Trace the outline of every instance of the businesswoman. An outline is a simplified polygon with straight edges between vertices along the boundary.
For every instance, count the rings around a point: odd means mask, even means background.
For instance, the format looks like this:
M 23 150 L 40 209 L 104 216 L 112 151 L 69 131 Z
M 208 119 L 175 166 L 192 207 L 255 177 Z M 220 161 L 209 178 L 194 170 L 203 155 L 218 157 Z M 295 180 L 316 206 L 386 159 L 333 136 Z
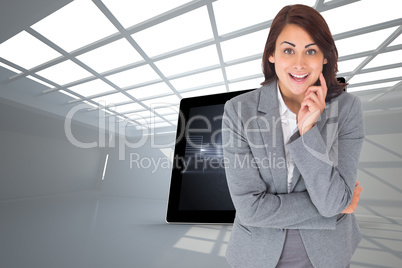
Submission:
M 358 98 L 343 91 L 346 84 L 338 83 L 336 79 L 338 53 L 330 31 L 323 17 L 313 8 L 302 5 L 285 6 L 273 20 L 264 51 L 262 65 L 265 78 L 261 88 L 238 96 L 228 101 L 225 106 L 222 133 L 227 179 L 232 199 L 236 209 L 236 215 L 227 251 L 227 260 L 232 267 L 303 268 L 348 268 L 350 259 L 361 239 L 360 231 L 353 213 L 357 206 L 362 188 L 356 181 L 357 166 L 364 134 L 361 106 Z

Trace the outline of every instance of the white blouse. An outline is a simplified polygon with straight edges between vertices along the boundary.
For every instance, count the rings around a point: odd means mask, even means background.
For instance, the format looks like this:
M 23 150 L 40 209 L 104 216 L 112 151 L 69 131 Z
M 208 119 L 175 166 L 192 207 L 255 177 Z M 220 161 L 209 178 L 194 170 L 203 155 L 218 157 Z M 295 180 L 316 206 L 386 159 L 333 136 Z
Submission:
M 283 99 L 282 95 L 280 91 L 279 86 L 277 86 L 279 105 L 279 111 L 281 119 L 282 130 L 283 134 L 284 144 L 286 144 L 293 133 L 298 130 L 296 116 L 296 114 L 291 111 L 286 105 Z M 288 172 L 287 176 L 288 188 L 288 193 L 290 192 L 294 167 L 294 161 L 292 160 L 288 151 L 285 146 L 286 164 Z

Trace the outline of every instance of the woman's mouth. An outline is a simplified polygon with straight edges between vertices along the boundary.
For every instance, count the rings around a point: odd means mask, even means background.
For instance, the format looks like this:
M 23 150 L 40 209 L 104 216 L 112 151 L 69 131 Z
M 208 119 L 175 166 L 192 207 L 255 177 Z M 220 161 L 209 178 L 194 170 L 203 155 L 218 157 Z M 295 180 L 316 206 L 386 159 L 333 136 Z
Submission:
M 297 83 L 304 83 L 308 76 L 309 76 L 308 72 L 307 74 L 295 74 L 289 73 L 290 76 L 293 81 Z

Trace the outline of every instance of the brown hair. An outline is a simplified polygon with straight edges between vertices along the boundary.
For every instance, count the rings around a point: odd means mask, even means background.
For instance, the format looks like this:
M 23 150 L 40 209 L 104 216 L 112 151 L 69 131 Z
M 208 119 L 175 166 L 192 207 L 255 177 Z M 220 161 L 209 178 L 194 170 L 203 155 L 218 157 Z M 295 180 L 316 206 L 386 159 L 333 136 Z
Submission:
M 281 9 L 272 22 L 271 26 L 265 47 L 262 62 L 262 67 L 265 78 L 265 81 L 260 84 L 264 85 L 278 78 L 275 72 L 275 67 L 273 63 L 269 62 L 269 56 L 274 54 L 277 39 L 284 27 L 288 24 L 294 24 L 305 30 L 312 38 L 323 53 L 325 58 L 327 59 L 327 64 L 324 64 L 323 69 L 323 74 L 327 84 L 328 90 L 326 99 L 327 101 L 334 97 L 338 96 L 346 86 L 348 83 L 340 83 L 337 81 L 336 74 L 338 71 L 337 60 L 338 62 L 338 53 L 331 33 L 327 24 L 321 14 L 313 8 L 305 5 L 289 5 Z

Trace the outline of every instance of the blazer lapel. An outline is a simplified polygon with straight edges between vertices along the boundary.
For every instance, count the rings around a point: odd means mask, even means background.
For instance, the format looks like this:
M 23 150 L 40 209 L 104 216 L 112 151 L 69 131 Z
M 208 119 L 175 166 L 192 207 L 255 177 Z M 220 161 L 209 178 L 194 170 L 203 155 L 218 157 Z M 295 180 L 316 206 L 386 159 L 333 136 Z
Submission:
M 277 93 L 276 82 L 273 82 L 261 88 L 259 103 L 257 108 L 261 115 L 258 120 L 259 129 L 267 129 L 269 125 L 269 131 L 264 131 L 260 132 L 265 146 L 266 154 L 270 160 L 270 168 L 275 188 L 277 193 L 287 193 L 287 175 L 286 158 L 285 154 L 281 120 L 279 112 L 279 105 Z
M 328 114 L 331 113 L 331 112 L 328 113 L 328 104 L 327 104 L 325 109 L 324 110 L 321 114 L 316 124 L 317 127 L 320 132 L 321 133 L 324 127 L 327 122 L 328 118 Z M 292 182 L 290 192 L 293 192 L 301 176 L 300 172 L 297 167 L 296 165 L 294 168 L 292 179 Z M 301 137 L 300 136 L 299 132 L 297 132 L 293 134 L 289 140 L 291 141 L 296 139 L 297 138 Z

